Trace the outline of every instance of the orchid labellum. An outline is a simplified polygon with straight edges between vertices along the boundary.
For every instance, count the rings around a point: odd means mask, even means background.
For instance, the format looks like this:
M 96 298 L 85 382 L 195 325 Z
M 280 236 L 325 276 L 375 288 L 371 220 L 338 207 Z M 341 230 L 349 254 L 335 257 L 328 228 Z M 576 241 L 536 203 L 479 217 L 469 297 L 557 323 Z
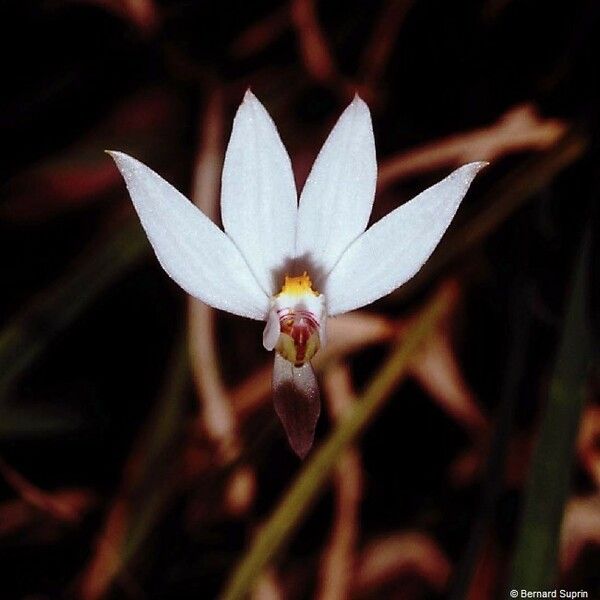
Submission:
M 357 96 L 345 109 L 320 152 L 298 200 L 290 160 L 274 124 L 261 102 L 248 90 L 235 118 L 222 173 L 221 210 L 224 232 L 172 186 L 144 164 L 120 152 L 110 152 L 122 174 L 142 224 L 162 267 L 186 292 L 213 307 L 244 317 L 266 321 L 263 337 L 264 348 L 275 351 L 273 383 L 274 405 L 294 451 L 303 458 L 312 446 L 320 405 L 318 385 L 310 361 L 326 342 L 326 318 L 362 307 L 392 292 L 415 275 L 434 250 L 454 216 L 475 175 L 486 163 L 476 162 L 465 165 L 366 229 L 374 200 L 377 172 L 374 138 L 368 106 Z

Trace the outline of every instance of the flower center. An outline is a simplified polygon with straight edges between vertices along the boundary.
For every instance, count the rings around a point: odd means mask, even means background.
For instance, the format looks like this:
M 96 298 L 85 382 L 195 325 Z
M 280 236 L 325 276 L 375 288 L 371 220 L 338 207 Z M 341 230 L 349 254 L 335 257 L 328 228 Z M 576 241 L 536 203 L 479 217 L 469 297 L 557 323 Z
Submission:
M 280 334 L 275 349 L 284 358 L 297 367 L 301 366 L 312 359 L 320 347 L 320 327 L 323 316 L 324 304 L 323 296 L 312 288 L 312 283 L 308 275 L 305 271 L 301 276 L 286 276 L 281 290 L 274 298 L 274 305 L 279 321 Z
M 291 276 L 285 275 L 284 283 L 281 290 L 277 296 L 278 297 L 289 294 L 290 295 L 298 295 L 311 294 L 316 297 L 319 296 L 318 292 L 312 289 L 312 281 L 305 270 L 301 276 Z

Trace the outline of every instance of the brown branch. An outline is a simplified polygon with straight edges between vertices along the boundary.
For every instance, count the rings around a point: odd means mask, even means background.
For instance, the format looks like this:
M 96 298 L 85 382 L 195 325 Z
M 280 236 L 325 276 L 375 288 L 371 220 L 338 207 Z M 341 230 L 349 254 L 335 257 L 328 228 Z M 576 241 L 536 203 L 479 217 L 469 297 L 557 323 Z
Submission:
M 284 591 L 279 580 L 276 570 L 272 567 L 264 571 L 259 578 L 251 595 L 252 600 L 283 600 L 285 597 Z
M 231 46 L 230 51 L 233 57 L 237 59 L 245 59 L 261 51 L 277 40 L 285 31 L 290 25 L 290 11 L 287 5 L 282 5 L 252 25 L 238 36 Z
M 230 454 L 235 446 L 236 422 L 229 398 L 220 374 L 216 349 L 215 310 L 190 296 L 188 306 L 188 341 L 192 374 L 200 404 L 200 428 L 204 430 L 212 441 L 218 445 L 220 454 L 224 456 Z M 216 89 L 209 96 L 201 124 L 200 145 L 195 162 L 191 199 L 211 220 L 218 222 L 218 204 L 223 155 L 224 121 L 222 109 L 223 101 L 220 91 Z
M 57 520 L 69 523 L 77 523 L 81 518 L 82 512 L 88 505 L 92 495 L 82 492 L 64 491 L 60 493 L 47 492 L 34 485 L 15 469 L 7 463 L 4 459 L 0 458 L 0 472 L 8 485 L 12 488 L 25 503 L 49 515 Z
M 460 367 L 460 362 L 453 347 L 451 326 L 459 306 L 461 290 L 457 281 L 449 279 L 445 283 L 450 299 L 446 307 L 446 314 L 439 321 L 437 327 L 412 362 L 410 373 L 435 402 L 453 419 L 466 429 L 478 444 L 487 437 L 490 422 L 478 406 L 476 399 L 465 380 Z
M 386 68 L 397 40 L 398 33 L 409 11 L 413 4 L 414 0 L 387 0 L 381 11 L 374 27 L 370 42 L 366 47 L 362 57 L 359 78 L 363 85 L 367 86 L 373 93 Z
M 330 47 L 329 43 L 317 16 L 316 0 L 291 0 L 290 7 L 291 21 L 296 34 L 301 62 L 309 77 L 320 84 L 328 86 L 346 100 L 350 98 L 358 91 L 365 97 L 370 99 L 369 90 L 360 86 L 355 82 L 349 81 L 339 70 Z
M 591 546 L 600 547 L 600 494 L 596 493 L 588 496 L 571 498 L 566 506 L 562 524 L 560 544 L 560 567 L 563 572 L 570 571 L 576 564 L 582 552 Z
M 539 115 L 535 106 L 531 104 L 523 104 L 511 108 L 495 123 L 487 127 L 453 135 L 398 154 L 385 160 L 380 164 L 378 178 L 378 188 L 380 192 L 402 179 L 444 168 L 455 168 L 471 161 L 480 160 L 494 161 L 508 154 L 532 150 L 538 151 L 550 148 L 557 143 L 566 132 L 567 128 L 565 123 L 557 119 L 547 119 Z
M 400 532 L 372 542 L 365 548 L 359 558 L 357 567 L 354 572 L 353 591 L 356 595 L 371 594 L 375 591 L 406 575 L 415 575 L 424 580 L 435 590 L 439 592 L 445 590 L 451 571 L 451 566 L 448 559 L 439 546 L 430 536 L 419 532 Z
M 91 4 L 96 4 L 124 19 L 128 21 L 142 34 L 149 36 L 155 33 L 159 28 L 161 24 L 161 18 L 159 9 L 154 0 L 77 0 L 80 2 L 85 2 Z
M 339 79 L 339 75 L 325 35 L 322 30 L 316 12 L 315 0 L 292 0 L 290 5 L 291 19 L 297 35 L 301 59 L 308 74 L 318 82 L 325 83 Z
M 585 407 L 581 422 L 576 449 L 579 460 L 593 481 L 597 489 L 600 489 L 600 407 L 592 404 Z

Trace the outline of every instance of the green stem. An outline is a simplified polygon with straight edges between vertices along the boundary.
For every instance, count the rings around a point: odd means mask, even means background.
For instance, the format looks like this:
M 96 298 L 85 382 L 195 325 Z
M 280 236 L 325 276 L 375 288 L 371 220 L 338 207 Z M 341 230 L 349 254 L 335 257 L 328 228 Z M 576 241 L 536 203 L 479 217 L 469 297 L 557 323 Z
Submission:
M 530 475 L 526 490 L 520 530 L 513 563 L 510 587 L 514 589 L 539 590 L 547 589 L 552 585 L 556 572 L 560 531 L 565 503 L 569 494 L 573 457 L 573 451 L 584 401 L 584 388 L 591 355 L 591 339 L 586 317 L 587 281 L 586 282 L 590 240 L 586 238 L 579 257 L 559 351 L 549 390 L 549 395 L 532 460 Z
M 294 532 L 300 521 L 327 481 L 338 459 L 348 445 L 365 429 L 405 374 L 411 358 L 419 346 L 434 327 L 442 312 L 446 301 L 444 294 L 439 294 L 420 314 L 361 397 L 354 405 L 348 416 L 342 419 L 325 443 L 313 454 L 268 520 L 257 534 L 250 548 L 235 570 L 222 596 L 222 600 L 235 600 L 244 598 L 263 569 L 273 558 Z

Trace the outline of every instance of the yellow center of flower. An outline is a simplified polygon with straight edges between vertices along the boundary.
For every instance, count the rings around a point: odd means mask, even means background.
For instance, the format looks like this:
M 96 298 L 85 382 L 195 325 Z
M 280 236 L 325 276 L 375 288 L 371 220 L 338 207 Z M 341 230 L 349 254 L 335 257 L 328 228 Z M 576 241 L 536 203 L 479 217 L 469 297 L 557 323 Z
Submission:
M 312 281 L 305 270 L 301 276 L 291 276 L 285 275 L 285 280 L 280 292 L 276 295 L 279 296 L 287 294 L 299 296 L 306 294 L 310 294 L 314 296 L 319 296 L 319 292 L 312 289 Z

